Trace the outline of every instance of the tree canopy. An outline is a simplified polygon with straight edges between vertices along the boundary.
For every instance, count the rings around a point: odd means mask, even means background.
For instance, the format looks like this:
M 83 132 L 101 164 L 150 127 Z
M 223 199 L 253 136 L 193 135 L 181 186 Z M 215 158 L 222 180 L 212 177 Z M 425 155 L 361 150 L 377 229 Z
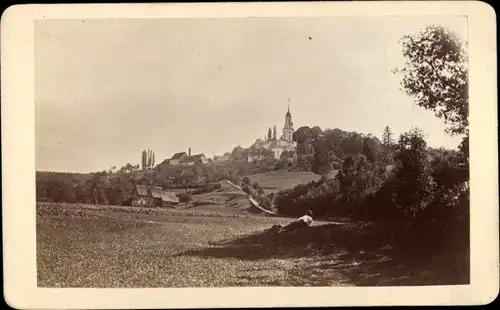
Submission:
M 401 42 L 405 63 L 404 67 L 394 71 L 402 73 L 401 87 L 409 95 L 414 98 L 414 102 L 419 106 L 434 111 L 437 117 L 442 118 L 448 126 L 447 133 L 454 134 L 468 134 L 468 116 L 469 112 L 468 87 L 468 75 L 467 58 L 465 47 L 456 35 L 444 27 L 436 25 L 431 25 L 416 33 L 403 36 Z

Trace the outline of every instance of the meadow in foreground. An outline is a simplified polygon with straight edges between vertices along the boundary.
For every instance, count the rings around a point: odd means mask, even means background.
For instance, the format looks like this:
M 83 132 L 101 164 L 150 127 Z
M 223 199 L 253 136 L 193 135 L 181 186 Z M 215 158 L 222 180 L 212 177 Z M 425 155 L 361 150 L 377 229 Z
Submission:
M 446 261 L 439 257 L 418 259 L 401 256 L 384 241 L 389 231 L 382 227 L 363 223 L 320 223 L 303 231 L 292 232 L 278 235 L 266 230 L 274 224 L 285 224 L 290 220 L 251 215 L 203 215 L 191 213 L 159 211 L 146 214 L 118 208 L 108 211 L 104 208 L 57 207 L 37 206 L 37 258 L 38 286 L 43 287 L 211 287 L 234 286 L 318 286 L 415 285 L 456 283 L 457 274 L 452 274 L 452 281 L 446 269 Z

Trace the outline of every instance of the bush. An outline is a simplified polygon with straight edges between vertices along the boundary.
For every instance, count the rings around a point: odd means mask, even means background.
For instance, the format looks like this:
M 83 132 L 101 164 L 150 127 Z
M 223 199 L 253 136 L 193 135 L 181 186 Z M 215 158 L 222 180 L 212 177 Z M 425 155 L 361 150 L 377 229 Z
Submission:
M 242 178 L 242 185 L 250 186 L 251 182 L 249 178 L 246 176 Z
M 256 182 L 254 182 L 252 186 L 255 191 L 256 191 L 258 195 L 264 195 L 264 193 L 265 193 L 263 188 Z
M 275 205 L 279 213 L 291 216 L 299 216 L 304 214 L 308 210 L 312 210 L 317 216 L 333 214 L 334 212 L 333 206 L 338 193 L 337 193 L 335 180 L 320 180 L 298 185 L 291 189 L 283 190 L 277 193 L 274 199 Z
M 270 198 L 270 197 L 263 195 L 259 195 L 253 198 L 255 198 L 256 199 L 260 206 L 268 210 L 272 211 L 272 201 Z
M 252 188 L 247 184 L 243 183 L 241 187 L 244 192 L 250 195 L 251 193 L 252 195 Z
M 251 187 L 249 182 L 245 182 L 243 183 L 242 184 L 242 190 L 257 201 L 261 207 L 262 207 L 268 210 L 272 211 L 273 207 L 273 205 L 272 196 L 268 195 L 266 196 L 263 189 L 260 186 L 257 182 L 254 182 Z
M 180 193 L 178 194 L 179 202 L 182 203 L 186 203 L 190 201 L 191 199 L 191 194 L 189 193 Z
M 275 170 L 282 170 L 286 168 L 286 164 L 285 160 L 281 159 L 275 164 L 274 169 Z

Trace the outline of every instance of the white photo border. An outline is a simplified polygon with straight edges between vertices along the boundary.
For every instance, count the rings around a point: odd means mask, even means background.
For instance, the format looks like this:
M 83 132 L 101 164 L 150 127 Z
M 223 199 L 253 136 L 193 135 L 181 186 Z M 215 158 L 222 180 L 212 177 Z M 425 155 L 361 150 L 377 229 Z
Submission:
M 211 308 L 357 306 L 402 305 L 476 305 L 489 303 L 497 297 L 499 286 L 498 185 L 497 132 L 496 17 L 493 7 L 480 1 L 350 1 L 346 2 L 303 2 L 156 4 L 75 4 L 19 5 L 10 7 L 3 13 L 1 22 L 2 174 L 4 265 L 4 295 L 8 304 L 14 308 L 46 309 Z M 40 19 L 163 18 L 251 17 L 365 16 L 410 16 L 454 15 L 468 16 L 470 86 L 471 267 L 471 285 L 396 287 L 336 287 L 302 288 L 296 287 L 206 288 L 146 288 L 142 289 L 38 288 L 36 266 L 35 184 L 34 75 L 34 21 Z

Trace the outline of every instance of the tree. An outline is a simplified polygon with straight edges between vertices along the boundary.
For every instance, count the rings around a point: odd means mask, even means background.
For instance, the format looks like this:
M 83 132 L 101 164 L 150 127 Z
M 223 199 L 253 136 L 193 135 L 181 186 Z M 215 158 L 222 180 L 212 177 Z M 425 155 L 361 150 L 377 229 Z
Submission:
M 134 166 L 128 162 L 125 165 L 119 169 L 119 172 L 129 173 L 135 171 L 137 166 Z
M 250 187 L 251 189 L 251 183 L 250 179 L 246 176 L 242 178 L 241 182 L 241 186 L 244 192 L 246 192 L 248 194 L 252 193 L 251 192 Z
M 359 153 L 362 153 L 363 149 L 363 136 L 360 134 L 356 132 L 347 132 L 342 142 L 343 153 L 347 154 L 345 155 L 350 155 L 355 156 Z
M 231 154 L 232 159 L 236 160 L 240 160 L 242 159 L 244 154 L 244 149 L 240 146 L 238 146 L 234 148 Z
M 321 137 L 323 133 L 322 129 L 318 126 L 315 126 L 311 128 L 309 136 L 312 140 L 313 142 L 317 139 Z
M 382 144 L 385 146 L 389 146 L 393 144 L 394 143 L 393 138 L 392 139 L 393 134 L 390 127 L 388 126 L 387 125 L 384 129 L 382 136 Z
M 326 129 L 324 132 L 325 142 L 329 149 L 330 148 L 334 152 L 337 157 L 343 157 L 345 152 L 344 143 L 345 138 L 347 133 L 337 128 L 333 129 Z
M 332 169 L 332 164 L 334 156 L 333 152 L 326 147 L 324 139 L 317 139 L 314 143 L 314 155 L 312 160 L 312 164 L 311 171 L 319 175 L 324 179 Z
M 294 132 L 292 137 L 293 141 L 297 142 L 297 146 L 296 149 L 299 155 L 305 155 L 310 154 L 314 152 L 312 145 L 319 139 L 322 133 L 321 128 L 317 126 L 312 128 L 308 126 L 301 126 Z
M 152 150 L 148 149 L 142 151 L 142 170 L 145 170 L 154 167 L 155 161 L 155 154 Z
M 425 28 L 418 33 L 406 35 L 401 38 L 403 54 L 406 60 L 404 67 L 394 71 L 402 73 L 401 87 L 410 96 L 414 98 L 414 102 L 419 106 L 433 111 L 437 117 L 442 118 L 448 126 L 447 133 L 454 134 L 468 134 L 468 116 L 469 112 L 468 87 L 468 76 L 467 59 L 465 48 L 455 34 L 441 26 L 433 25 Z
M 185 187 L 185 191 L 187 192 L 188 185 L 191 184 L 195 175 L 195 174 L 192 169 L 188 168 L 184 168 L 186 169 L 183 169 L 180 175 L 180 179 L 182 183 L 183 183 Z
M 275 126 L 274 124 L 273 129 L 273 139 L 276 140 L 277 138 L 276 124 Z
M 308 154 L 309 148 L 307 147 L 308 145 L 309 135 L 311 128 L 307 126 L 304 126 L 300 127 L 294 132 L 291 139 L 297 143 L 296 150 L 299 155 Z
M 396 195 L 395 200 L 397 205 L 403 208 L 404 212 L 409 212 L 414 214 L 425 207 L 432 197 L 434 183 L 431 176 L 431 170 L 426 150 L 426 143 L 423 132 L 418 128 L 413 127 L 409 132 L 401 134 L 398 143 L 396 157 Z
M 434 112 L 436 116 L 443 119 L 448 126 L 446 132 L 452 135 L 464 135 L 456 157 L 434 159 L 434 168 L 431 179 L 436 183 L 436 199 L 438 203 L 430 204 L 431 208 L 427 208 L 426 224 L 431 217 L 437 225 L 437 234 L 445 235 L 449 232 L 455 234 L 468 234 L 469 194 L 469 168 L 468 145 L 469 141 L 468 118 L 469 111 L 468 90 L 468 76 L 467 59 L 465 48 L 457 37 L 442 26 L 432 25 L 417 33 L 402 37 L 403 55 L 406 59 L 405 68 L 394 70 L 403 74 L 401 82 L 402 89 L 409 95 L 413 97 L 415 103 L 419 106 Z M 426 177 L 424 168 L 421 174 L 414 177 L 414 195 L 428 196 L 423 181 Z M 458 224 L 454 229 L 439 230 L 445 222 Z M 436 231 L 436 229 L 430 229 L 428 225 L 424 224 L 424 231 Z M 455 205 L 457 208 L 441 208 L 445 206 Z M 422 165 L 413 166 L 414 170 Z M 401 185 L 398 179 L 396 184 Z
M 198 181 L 203 178 L 205 174 L 201 164 L 196 164 L 194 169 L 194 173 L 195 175 L 196 181 Z
M 254 182 L 253 185 L 254 190 L 258 193 L 257 194 L 261 196 L 265 194 L 265 192 L 263 188 L 256 182 Z
M 342 200 L 348 206 L 356 197 L 356 182 L 355 178 L 356 168 L 356 160 L 353 155 L 348 155 L 343 161 L 339 172 L 337 176 L 337 179 Z M 350 210 L 350 214 L 352 215 L 352 210 Z
M 360 154 L 356 157 L 355 161 L 354 166 L 357 171 L 359 171 L 363 170 L 367 168 L 369 159 L 364 154 Z
M 251 182 L 249 178 L 246 176 L 242 178 L 242 185 L 250 186 Z
M 344 175 L 349 175 L 353 173 L 355 168 L 356 168 L 356 160 L 353 155 L 348 155 L 344 160 L 342 163 L 342 168 L 341 168 Z
M 147 167 L 147 154 L 146 150 L 143 150 L 142 153 L 142 157 L 141 161 L 142 165 L 142 170 L 145 170 Z
M 379 147 L 373 138 L 366 137 L 363 141 L 363 153 L 368 161 L 373 162 L 377 161 L 379 158 L 380 153 L 380 149 Z
M 267 140 L 271 140 L 272 138 L 272 133 L 271 128 L 269 128 L 268 133 L 268 135 Z
M 394 162 L 394 155 L 396 147 L 396 146 L 393 139 L 393 133 L 390 127 L 386 126 L 384 129 L 382 136 L 382 144 L 380 156 L 380 161 L 386 165 L 395 163 Z
M 308 126 L 301 126 L 295 131 L 294 132 L 291 139 L 299 144 L 305 141 L 307 137 L 308 132 L 310 131 L 310 127 Z

